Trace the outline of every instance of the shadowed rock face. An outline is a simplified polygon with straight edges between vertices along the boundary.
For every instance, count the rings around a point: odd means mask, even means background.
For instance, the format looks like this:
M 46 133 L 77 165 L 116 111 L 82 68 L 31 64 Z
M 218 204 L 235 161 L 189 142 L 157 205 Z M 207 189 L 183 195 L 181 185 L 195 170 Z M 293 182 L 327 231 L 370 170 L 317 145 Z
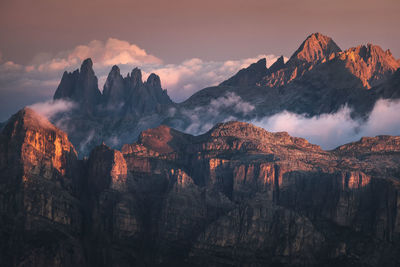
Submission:
M 334 151 L 325 151 L 301 138 L 294 138 L 285 133 L 271 133 L 247 123 L 237 122 L 218 124 L 205 134 L 198 136 L 187 135 L 166 126 L 148 130 L 142 133 L 137 143 L 125 145 L 121 151 L 114 150 L 103 144 L 93 149 L 88 159 L 80 161 L 65 134 L 29 109 L 23 109 L 11 118 L 0 134 L 0 206 L 1 262 L 9 266 L 233 266 L 247 266 L 398 266 L 400 246 L 400 183 L 400 142 L 398 137 L 380 136 L 341 146 Z
M 166 92 L 161 87 L 160 77 L 153 73 L 149 75 L 147 82 L 143 83 L 140 69 L 135 68 L 127 77 L 123 78 L 118 67 L 117 66 L 113 66 L 104 85 L 103 96 L 103 105 L 106 111 L 109 115 L 116 111 L 118 115 L 131 117 L 140 116 L 153 113 L 160 113 L 172 104 L 172 102 Z
M 253 85 L 260 81 L 261 78 L 265 76 L 269 73 L 267 68 L 266 65 L 266 59 L 264 58 L 262 59 L 261 59 L 256 63 L 251 64 L 249 67 L 241 70 L 235 75 L 222 83 L 220 84 L 223 86 L 242 86 L 244 87 Z
M 74 101 L 80 103 L 85 112 L 93 113 L 95 106 L 100 103 L 101 99 L 101 93 L 98 88 L 98 82 L 97 78 L 94 73 L 93 68 L 93 61 L 89 58 L 84 60 L 81 66 L 80 70 L 76 70 L 72 73 L 64 72 L 63 76 L 59 85 L 54 95 L 54 99 L 66 99 Z

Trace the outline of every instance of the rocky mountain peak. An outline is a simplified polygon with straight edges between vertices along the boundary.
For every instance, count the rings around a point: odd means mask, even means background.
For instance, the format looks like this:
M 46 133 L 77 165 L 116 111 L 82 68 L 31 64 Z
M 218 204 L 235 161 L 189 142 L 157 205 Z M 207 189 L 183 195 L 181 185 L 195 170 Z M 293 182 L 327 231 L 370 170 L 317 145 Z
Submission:
M 93 63 L 91 58 L 88 58 L 84 60 L 81 65 L 80 69 L 81 73 L 88 72 L 93 72 Z
M 151 73 L 148 78 L 146 84 L 151 87 L 157 88 L 161 88 L 161 84 L 160 77 L 157 75 L 153 73 Z
M 118 66 L 114 65 L 111 70 L 104 85 L 103 94 L 103 100 L 106 104 L 107 105 L 114 105 L 119 106 L 118 104 L 123 102 L 125 99 L 125 89 L 124 80 L 121 74 L 120 75 L 120 70 Z
M 93 70 L 93 61 L 89 58 L 82 62 L 80 69 L 73 72 L 74 73 L 69 73 L 65 72 L 59 85 L 54 95 L 53 99 L 65 99 L 72 100 L 76 102 L 81 103 L 85 111 L 89 113 L 92 113 L 95 105 L 99 103 L 101 99 L 101 93 L 98 87 L 98 81 Z
M 68 172 L 67 165 L 71 161 L 76 161 L 77 154 L 73 146 L 70 142 L 66 133 L 60 130 L 52 124 L 44 117 L 28 107 L 25 107 L 11 117 L 2 131 L 1 134 L 5 140 L 6 147 L 0 152 L 9 154 L 2 156 L 16 156 L 21 158 L 21 163 L 25 166 L 35 166 L 37 172 L 42 171 L 47 175 L 49 179 L 55 177 L 55 175 L 63 175 Z M 45 162 L 42 167 L 37 163 L 41 160 Z
M 342 51 L 336 43 L 331 38 L 320 33 L 314 33 L 309 36 L 306 39 L 300 46 L 296 52 L 292 55 L 288 62 L 290 64 L 298 65 L 300 63 L 305 62 L 314 64 L 320 62 L 329 58 L 332 54 L 341 52 Z
M 120 75 L 120 69 L 117 65 L 113 65 L 112 70 L 111 68 L 110 75 L 112 73 L 114 75 Z
M 315 150 L 316 151 L 321 151 L 321 148 L 319 146 L 311 144 L 306 140 L 302 138 L 292 137 L 286 132 L 281 132 L 271 133 L 264 129 L 249 123 L 236 121 L 230 121 L 232 122 L 220 123 L 216 125 L 208 132 L 203 135 L 208 136 L 215 138 L 223 138 L 232 137 L 239 138 L 245 140 L 251 140 L 254 142 L 262 144 L 261 148 L 257 149 L 265 149 L 264 145 L 265 146 L 274 147 L 284 147 L 291 146 Z
M 142 73 L 140 69 L 136 67 L 131 72 L 130 76 L 128 76 L 134 88 L 135 87 L 138 85 L 141 85 L 143 83 L 142 78 Z
M 4 128 L 6 130 L 12 131 L 16 131 L 16 128 L 21 129 L 43 129 L 55 131 L 60 131 L 44 117 L 36 112 L 32 109 L 28 107 L 25 107 L 19 111 L 11 117 Z
M 269 74 L 264 77 L 260 83 L 262 85 L 270 87 L 283 86 L 301 77 L 316 66 L 329 60 L 342 51 L 335 42 L 331 38 L 320 33 L 314 33 L 309 36 L 306 39 L 292 55 L 285 65 L 283 61 L 283 58 L 278 60 L 269 70 Z
M 138 139 L 138 143 L 150 149 L 159 153 L 170 153 L 182 149 L 189 143 L 193 136 L 183 133 L 164 125 L 162 125 L 155 128 L 146 130 L 141 133 Z
M 221 85 L 230 86 L 250 86 L 254 85 L 261 80 L 261 78 L 268 74 L 268 70 L 266 66 L 266 58 L 263 58 L 252 64 L 248 67 L 244 69 L 241 69 L 239 72 L 229 79 L 221 83 Z
M 249 68 L 256 70 L 265 70 L 266 66 L 266 58 L 263 58 L 259 60 L 255 63 L 251 64 Z
M 273 73 L 279 70 L 284 68 L 285 66 L 284 58 L 285 57 L 281 56 L 270 66 L 269 70 L 272 74 Z
M 339 59 L 344 63 L 346 68 L 355 76 L 360 79 L 364 87 L 369 88 L 381 83 L 391 76 L 400 66 L 389 50 L 384 51 L 380 46 L 371 44 L 370 43 L 366 45 L 362 45 L 348 49 L 339 55 Z

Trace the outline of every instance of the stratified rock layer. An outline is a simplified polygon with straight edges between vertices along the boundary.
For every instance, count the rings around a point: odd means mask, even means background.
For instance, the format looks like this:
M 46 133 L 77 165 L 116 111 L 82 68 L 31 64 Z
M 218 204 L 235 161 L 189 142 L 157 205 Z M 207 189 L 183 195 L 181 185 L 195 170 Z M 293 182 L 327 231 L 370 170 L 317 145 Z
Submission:
M 199 136 L 188 135 L 164 126 L 142 132 L 137 143 L 124 145 L 120 152 L 103 144 L 92 150 L 88 159 L 79 161 L 66 135 L 32 110 L 24 109 L 11 118 L 1 133 L 0 176 L 1 237 L 2 241 L 0 259 L 6 266 L 259 266 L 398 266 L 400 247 L 400 144 L 399 137 L 380 136 L 341 146 L 334 151 L 325 151 L 301 138 L 290 137 L 286 132 L 271 133 L 247 123 L 231 122 L 216 125 L 208 132 Z
M 1 246 L 0 261 L 3 266 L 47 266 L 84 265 L 84 252 L 83 245 L 80 240 L 82 231 L 82 215 L 79 201 L 75 194 L 75 187 L 80 177 L 80 168 L 76 153 L 66 134 L 29 108 L 25 108 L 17 113 L 10 119 L 1 133 L 0 168 L 0 182 Z

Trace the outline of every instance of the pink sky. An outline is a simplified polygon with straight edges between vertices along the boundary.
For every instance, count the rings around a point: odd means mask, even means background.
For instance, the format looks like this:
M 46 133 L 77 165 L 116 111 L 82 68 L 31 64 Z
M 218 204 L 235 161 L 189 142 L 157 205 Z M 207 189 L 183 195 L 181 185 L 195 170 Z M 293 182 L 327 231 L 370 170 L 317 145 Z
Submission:
M 400 36 L 397 31 L 400 24 L 400 1 L 396 0 L 276 0 L 272 1 L 248 0 L 204 0 L 200 1 L 182 0 L 148 0 L 144 1 L 120 0 L 107 1 L 101 0 L 94 1 L 14 0 L 0 1 L 0 52 L 3 56 L 3 60 L 10 60 L 22 64 L 27 64 L 40 52 L 58 52 L 95 40 L 104 41 L 111 37 L 126 41 L 137 45 L 168 63 L 178 63 L 184 60 L 196 57 L 205 60 L 239 59 L 261 54 L 290 55 L 304 39 L 309 34 L 317 31 L 332 37 L 340 47 L 345 48 L 369 42 L 380 45 L 385 49 L 390 48 L 396 58 L 400 58 Z

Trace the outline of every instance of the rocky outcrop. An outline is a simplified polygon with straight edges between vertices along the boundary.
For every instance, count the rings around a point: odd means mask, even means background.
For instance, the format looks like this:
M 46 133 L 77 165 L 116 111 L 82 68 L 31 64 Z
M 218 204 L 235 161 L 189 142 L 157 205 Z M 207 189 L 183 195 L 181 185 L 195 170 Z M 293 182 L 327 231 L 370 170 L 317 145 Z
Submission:
M 93 113 L 96 105 L 100 103 L 101 99 L 101 93 L 98 87 L 98 82 L 97 78 L 94 73 L 93 68 L 93 61 L 89 58 L 82 62 L 80 70 L 76 70 L 72 73 L 64 72 L 60 83 L 54 95 L 54 99 L 62 99 L 71 100 L 80 103 L 82 107 L 86 112 Z
M 154 113 L 158 114 L 170 107 L 172 103 L 166 91 L 162 89 L 160 78 L 155 73 L 150 74 L 146 82 L 143 83 L 140 69 L 136 68 L 124 78 L 122 76 L 118 67 L 117 66 L 113 66 L 104 85 L 103 96 L 103 102 L 106 110 L 105 114 L 108 115 L 111 113 L 116 112 L 120 116 L 136 117 Z
M 155 113 L 159 114 L 168 110 L 172 106 L 172 102 L 169 97 L 166 90 L 162 90 L 161 83 L 159 76 L 153 73 L 149 75 L 147 80 L 144 84 L 141 79 L 140 81 L 134 80 L 141 77 L 140 70 L 136 69 L 131 73 L 131 78 L 127 77 L 128 85 L 128 92 L 126 105 L 128 111 L 138 114 L 138 115 Z
M 137 138 L 141 131 L 158 126 L 168 115 L 170 110 L 175 105 L 169 97 L 166 90 L 162 89 L 160 78 L 155 74 L 150 74 L 146 82 L 142 81 L 141 69 L 135 68 L 125 77 L 121 76 L 119 66 L 113 66 L 104 85 L 103 93 L 100 92 L 97 86 L 97 78 L 94 74 L 91 59 L 86 59 L 82 64 L 81 69 L 70 73 L 65 72 L 61 81 L 54 95 L 55 100 L 61 99 L 75 102 L 74 108 L 64 113 L 59 113 L 52 117 L 52 121 L 66 130 L 81 156 L 88 156 L 92 149 L 104 141 L 115 148 L 121 148 L 124 143 L 131 142 Z
M 126 95 L 127 93 L 125 87 L 125 83 L 120 71 L 119 67 L 114 65 L 111 70 L 104 85 L 103 94 L 103 101 L 107 109 L 111 110 L 114 109 L 118 109 L 122 107 L 126 99 Z
M 60 99 L 71 100 L 79 103 L 80 108 L 90 111 L 90 114 L 102 117 L 122 116 L 126 115 L 129 117 L 141 116 L 154 113 L 160 113 L 170 106 L 172 103 L 166 91 L 161 88 L 161 82 L 159 76 L 153 73 L 148 77 L 147 81 L 143 83 L 140 69 L 136 68 L 124 78 L 120 73 L 119 67 L 114 65 L 111 70 L 104 85 L 103 94 L 99 91 L 97 83 L 97 78 L 94 73 L 92 60 L 89 58 L 82 62 L 81 69 L 70 73 L 65 72 L 59 85 L 54 95 L 54 99 Z M 77 116 L 81 115 L 79 109 Z
M 369 89 L 387 80 L 400 66 L 389 50 L 383 51 L 382 48 L 376 45 L 368 44 L 365 46 L 363 45 L 351 48 L 342 53 L 338 56 L 339 60 L 345 61 L 345 67 L 355 76 L 360 79 L 364 87 Z
M 80 240 L 82 217 L 79 201 L 74 192 L 79 189 L 74 186 L 79 181 L 80 167 L 76 153 L 66 134 L 55 127 L 46 119 L 28 108 L 26 108 L 13 115 L 1 133 L 0 168 L 0 180 L 1 246 L 0 261 L 5 266 L 62 266 L 71 265 L 84 266 L 84 251 Z
M 261 78 L 265 76 L 269 73 L 267 68 L 266 65 L 266 59 L 264 58 L 262 59 L 261 59 L 257 62 L 252 64 L 248 67 L 239 71 L 239 72 L 232 77 L 222 83 L 221 82 L 221 86 L 240 86 L 245 87 L 249 86 L 254 85 L 261 80 Z
M 285 85 L 299 78 L 319 64 L 326 62 L 330 58 L 342 51 L 330 37 L 318 33 L 314 33 L 307 37 L 306 39 L 294 53 L 287 62 L 284 67 L 282 66 L 274 71 L 271 71 L 271 74 L 265 76 L 261 82 L 262 85 L 270 87 L 281 86 Z

